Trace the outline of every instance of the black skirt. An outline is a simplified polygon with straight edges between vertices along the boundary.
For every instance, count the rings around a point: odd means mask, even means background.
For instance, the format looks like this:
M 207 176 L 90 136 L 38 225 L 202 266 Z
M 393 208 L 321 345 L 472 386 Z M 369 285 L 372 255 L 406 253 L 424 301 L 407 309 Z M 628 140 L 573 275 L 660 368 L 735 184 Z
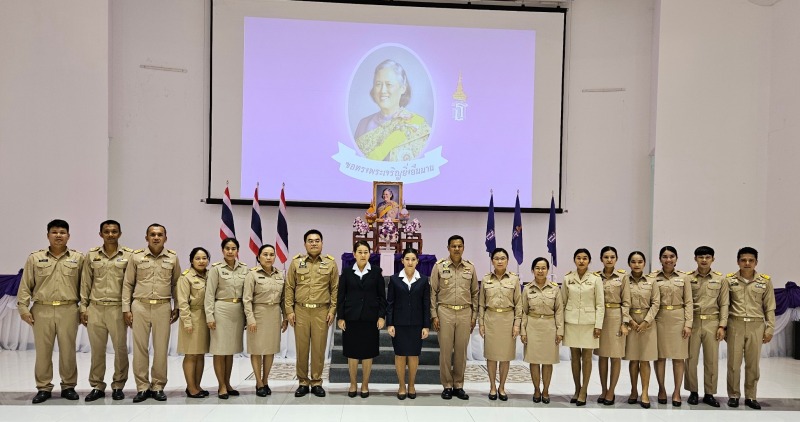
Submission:
M 395 337 L 392 338 L 392 342 L 395 354 L 399 356 L 417 356 L 421 355 L 422 341 L 421 335 L 423 326 L 395 326 Z
M 379 355 L 379 331 L 377 328 L 377 321 L 345 321 L 346 325 L 346 330 L 342 333 L 343 345 L 343 353 L 345 357 L 353 359 L 371 359 Z

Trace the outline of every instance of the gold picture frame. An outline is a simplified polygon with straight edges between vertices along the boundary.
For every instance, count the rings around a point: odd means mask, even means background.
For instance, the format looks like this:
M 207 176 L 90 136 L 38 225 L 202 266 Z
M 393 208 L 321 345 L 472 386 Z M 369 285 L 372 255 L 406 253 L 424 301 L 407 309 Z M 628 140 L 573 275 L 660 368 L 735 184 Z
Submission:
M 377 218 L 380 222 L 390 217 L 393 221 L 398 221 L 399 212 L 403 207 L 403 182 L 377 181 L 373 181 L 373 187 L 372 202 L 375 206 Z M 383 199 L 384 191 L 388 192 L 388 199 Z

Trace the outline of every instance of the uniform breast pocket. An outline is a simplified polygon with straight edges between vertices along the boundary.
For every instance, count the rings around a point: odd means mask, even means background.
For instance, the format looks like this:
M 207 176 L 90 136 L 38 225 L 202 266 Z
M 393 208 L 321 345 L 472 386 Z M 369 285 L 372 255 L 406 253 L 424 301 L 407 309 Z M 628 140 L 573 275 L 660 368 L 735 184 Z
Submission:
M 330 266 L 320 266 L 318 270 L 318 273 L 324 276 L 328 275 L 331 273 L 332 267 Z
M 61 271 L 63 275 L 67 277 L 71 277 L 75 276 L 78 272 L 78 263 L 76 262 L 64 261 L 61 267 Z
M 721 288 L 721 283 L 709 283 L 708 282 L 707 287 L 709 290 L 714 290 L 718 295 L 718 292 Z
M 190 296 L 194 298 L 204 298 L 205 294 L 205 287 L 206 287 L 204 282 L 191 282 L 190 284 L 191 290 L 191 294 Z
M 159 271 L 162 276 L 166 278 L 171 278 L 172 273 L 174 268 L 174 264 L 175 263 L 163 261 L 159 267 Z
M 673 282 L 675 286 L 683 288 L 685 284 L 685 282 L 683 281 L 675 281 Z
M 136 267 L 136 273 L 137 279 L 141 280 L 150 278 L 153 274 L 153 261 L 141 261 Z
M 98 277 L 101 277 L 105 274 L 106 270 L 106 263 L 102 261 L 92 261 L 90 264 L 91 269 L 93 274 Z
M 308 267 L 301 267 L 296 269 L 296 284 L 305 284 L 308 282 L 309 276 L 309 271 Z
M 36 277 L 49 277 L 52 273 L 54 268 L 53 263 L 48 260 L 47 262 L 37 262 L 36 264 L 35 273 Z
M 128 263 L 126 259 L 122 261 L 115 261 L 111 269 L 112 270 L 114 274 L 119 275 L 125 274 L 124 273 Z

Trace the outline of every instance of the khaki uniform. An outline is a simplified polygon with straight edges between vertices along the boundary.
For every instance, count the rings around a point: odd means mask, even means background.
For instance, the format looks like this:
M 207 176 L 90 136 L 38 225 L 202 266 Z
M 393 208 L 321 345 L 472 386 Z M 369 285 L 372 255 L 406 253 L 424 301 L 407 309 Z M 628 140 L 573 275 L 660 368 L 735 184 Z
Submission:
M 268 274 L 260 265 L 251 269 L 245 278 L 243 300 L 247 326 L 255 324 L 257 329 L 256 333 L 247 332 L 247 350 L 249 354 L 262 355 L 270 355 L 280 352 L 281 329 L 284 300 L 285 280 L 282 272 L 273 267 L 272 272 Z
M 245 278 L 249 272 L 249 268 L 241 261 L 236 261 L 233 267 L 228 266 L 224 261 L 214 263 L 209 271 L 205 295 L 205 307 L 206 319 L 208 323 L 216 322 L 216 328 L 210 331 L 211 340 L 210 347 L 210 353 L 221 356 L 237 354 L 243 352 L 244 311 L 242 302 L 244 282 Z
M 772 284 L 769 275 L 756 273 L 752 282 L 741 277 L 740 272 L 735 272 L 727 275 L 723 283 L 728 283 L 730 291 L 730 302 L 727 334 L 726 339 L 728 346 L 727 390 L 729 398 L 740 398 L 740 390 L 741 366 L 743 358 L 745 363 L 745 399 L 757 400 L 757 385 L 760 375 L 759 366 L 764 334 L 774 334 L 776 301 Z
M 478 323 L 485 329 L 484 348 L 484 355 L 487 360 L 498 361 L 510 361 L 515 359 L 516 351 L 516 339 L 512 335 L 514 326 L 521 327 L 522 311 L 520 281 L 517 274 L 506 271 L 499 279 L 494 272 L 485 275 L 481 283 L 479 299 L 479 314 Z
M 177 283 L 176 292 L 176 304 L 180 314 L 180 325 L 177 349 L 179 353 L 188 354 L 206 354 L 209 350 L 209 331 L 206 320 L 204 306 L 206 286 L 208 271 L 201 275 L 196 272 L 192 267 L 183 272 Z M 187 332 L 188 328 L 192 328 L 192 333 Z
M 313 257 L 303 254 L 298 254 L 292 259 L 286 279 L 284 297 L 286 314 L 295 313 L 296 370 L 300 386 L 320 386 L 325 357 L 325 352 L 329 327 L 326 321 L 327 316 L 334 320 L 337 306 L 339 271 L 334 259 L 331 255 Z M 311 374 L 309 378 L 309 351 L 311 355 Z
M 545 283 L 544 287 L 540 289 L 534 280 L 524 286 L 521 300 L 523 316 L 522 321 L 521 333 L 527 336 L 527 343 L 524 349 L 524 361 L 533 364 L 552 364 L 559 363 L 559 346 L 555 341 L 557 336 L 564 336 L 564 307 L 558 284 L 554 282 Z
M 637 279 L 632 275 L 626 275 L 623 279 L 623 283 L 627 283 L 630 291 L 631 300 L 630 315 L 632 320 L 639 324 L 646 321 L 649 325 L 648 329 L 640 333 L 631 329 L 626 340 L 626 347 L 624 359 L 635 361 L 654 361 L 658 359 L 657 338 L 657 325 L 653 323 L 660 308 L 660 292 L 657 287 L 654 279 L 643 275 Z
M 562 296 L 565 306 L 565 328 L 564 345 L 573 348 L 586 348 L 595 349 L 599 347 L 599 339 L 594 339 L 594 329 L 602 329 L 605 313 L 603 284 L 599 276 L 594 273 L 587 271 L 582 278 L 575 271 L 571 271 L 565 275 L 562 285 Z
M 693 324 L 693 306 L 691 284 L 687 280 L 686 273 L 675 270 L 669 278 L 660 270 L 647 275 L 655 280 L 660 295 L 660 308 L 656 317 L 658 345 L 658 359 L 688 359 L 688 339 L 684 339 L 682 332 L 684 327 L 692 328 Z
M 472 322 L 478 319 L 479 288 L 474 266 L 470 261 L 464 259 L 458 264 L 453 264 L 449 259 L 441 259 L 435 265 L 430 276 L 431 292 L 431 318 L 438 318 L 440 326 L 438 337 L 440 348 L 440 378 L 442 385 L 446 388 L 463 388 L 467 348 L 471 331 L 473 327 Z
M 689 343 L 689 355 L 686 368 L 684 388 L 691 392 L 698 392 L 698 382 L 697 369 L 701 345 L 703 350 L 704 394 L 717 394 L 719 342 L 716 338 L 716 334 L 719 327 L 727 327 L 728 321 L 729 295 L 729 287 L 727 283 L 723 283 L 723 274 L 712 270 L 705 277 L 694 270 L 686 275 L 691 284 L 693 305 L 693 328 Z
M 114 370 L 111 389 L 123 389 L 128 378 L 129 366 L 127 343 L 127 331 L 122 312 L 122 290 L 125 271 L 133 251 L 125 247 L 121 247 L 109 257 L 101 247 L 94 247 L 87 253 L 82 270 L 80 311 L 88 316 L 87 330 L 91 349 L 91 365 L 89 380 L 92 389 L 105 390 L 106 384 L 104 380 L 106 369 L 106 349 L 110 336 L 114 351 Z
M 621 358 L 625 355 L 626 336 L 621 335 L 621 324 L 630 322 L 630 291 L 629 284 L 623 280 L 627 271 L 620 269 L 607 276 L 601 271 L 596 273 L 602 280 L 604 292 L 605 311 L 602 330 L 599 342 L 599 348 L 593 352 L 598 356 L 614 358 Z
M 81 253 L 69 249 L 59 257 L 54 256 L 47 248 L 31 253 L 25 263 L 17 296 L 17 306 L 21 317 L 31 313 L 34 319 L 33 329 L 36 354 L 35 369 L 36 389 L 42 391 L 52 391 L 53 368 L 52 357 L 55 341 L 59 342 L 59 372 L 61 379 L 61 389 L 74 388 L 77 382 L 76 347 L 76 340 L 79 321 L 79 295 L 80 271 L 84 258 Z M 32 301 L 34 306 L 29 309 Z
M 167 357 L 170 333 L 171 301 L 175 294 L 176 285 L 181 272 L 179 261 L 175 251 L 164 249 L 156 256 L 148 249 L 135 250 L 129 261 L 125 274 L 122 297 L 123 312 L 132 312 L 133 320 L 133 370 L 137 391 L 161 391 L 167 382 Z M 149 347 L 151 332 L 153 347 L 153 364 L 151 371 L 149 367 Z M 152 383 L 150 378 L 152 372 Z

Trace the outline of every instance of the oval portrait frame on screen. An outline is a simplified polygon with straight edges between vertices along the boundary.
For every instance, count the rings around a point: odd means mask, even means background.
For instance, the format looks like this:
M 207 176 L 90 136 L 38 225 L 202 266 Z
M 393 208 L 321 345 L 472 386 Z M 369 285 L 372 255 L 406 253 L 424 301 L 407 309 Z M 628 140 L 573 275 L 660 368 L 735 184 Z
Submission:
M 406 46 L 399 44 L 381 44 L 368 51 L 356 66 L 350 85 L 348 96 L 347 114 L 354 147 L 358 154 L 368 159 L 378 161 L 406 161 L 415 160 L 431 149 L 435 104 L 435 97 L 430 74 L 419 56 Z

